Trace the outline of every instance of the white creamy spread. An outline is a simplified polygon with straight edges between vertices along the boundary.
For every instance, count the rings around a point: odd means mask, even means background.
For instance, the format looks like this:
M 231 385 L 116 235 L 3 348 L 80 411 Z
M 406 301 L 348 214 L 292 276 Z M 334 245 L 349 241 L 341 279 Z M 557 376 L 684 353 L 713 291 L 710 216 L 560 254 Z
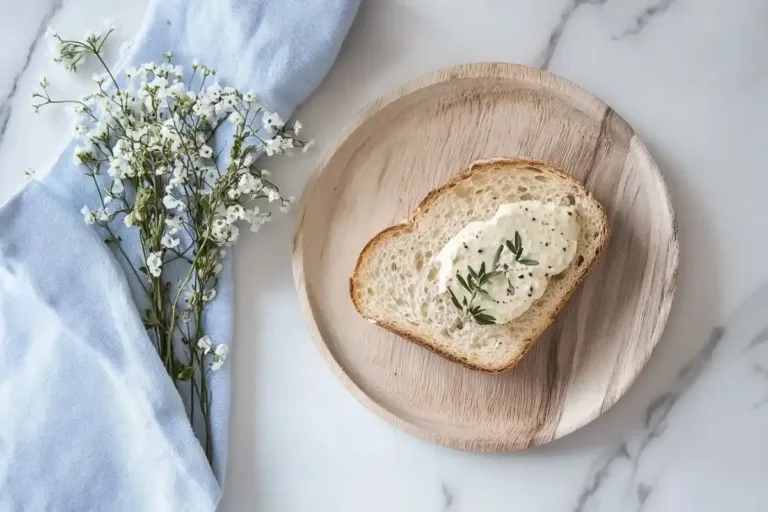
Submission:
M 543 295 L 550 278 L 565 270 L 576 255 L 580 228 L 575 208 L 536 201 L 524 201 L 501 205 L 491 220 L 470 222 L 447 242 L 435 259 L 440 264 L 439 287 L 441 292 L 451 291 L 460 304 L 466 303 L 472 308 L 480 307 L 487 323 L 504 324 L 523 314 L 533 303 Z M 482 278 L 481 269 L 488 275 L 494 272 L 494 259 L 502 246 L 495 269 L 497 274 L 486 278 L 479 292 L 475 291 L 478 280 L 469 269 Z

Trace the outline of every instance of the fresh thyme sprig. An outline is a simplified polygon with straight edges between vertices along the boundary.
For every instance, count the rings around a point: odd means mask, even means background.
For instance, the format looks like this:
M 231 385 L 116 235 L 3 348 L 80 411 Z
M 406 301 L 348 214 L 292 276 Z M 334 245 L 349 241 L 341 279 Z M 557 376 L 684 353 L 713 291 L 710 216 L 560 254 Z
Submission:
M 480 293 L 490 297 L 489 293 L 485 288 L 491 278 L 504 273 L 499 269 L 501 256 L 505 247 L 514 255 L 516 261 L 527 266 L 537 266 L 539 262 L 528 257 L 523 257 L 523 247 L 520 233 L 515 231 L 514 241 L 507 240 L 496 250 L 490 270 L 487 270 L 484 261 L 477 272 L 471 266 L 467 266 L 468 272 L 464 278 L 458 271 L 455 276 L 460 285 L 470 294 L 469 300 L 465 294 L 460 301 L 453 291 L 448 288 L 453 305 L 480 325 L 492 325 L 497 323 L 496 318 L 486 313 L 486 309 L 479 305 L 474 305 L 475 300 Z M 515 292 L 514 286 L 508 281 L 509 285 L 506 292 L 513 296 Z
M 504 247 L 501 245 L 497 250 L 491 270 L 487 272 L 485 262 L 482 263 L 479 271 L 475 271 L 471 266 L 467 267 L 469 273 L 463 278 L 460 273 L 456 273 L 457 280 L 464 289 L 471 294 L 469 300 L 465 294 L 460 302 L 452 290 L 448 287 L 453 305 L 472 318 L 480 325 L 490 325 L 496 323 L 496 318 L 485 313 L 485 309 L 478 305 L 473 305 L 478 294 L 483 294 L 488 295 L 488 291 L 484 288 L 492 277 L 502 273 L 498 269 L 500 256 Z
M 514 242 L 507 240 L 506 242 L 506 246 L 515 256 L 515 261 L 528 266 L 534 266 L 538 265 L 538 261 L 528 258 L 522 258 L 523 250 L 522 241 L 519 232 L 515 231 Z

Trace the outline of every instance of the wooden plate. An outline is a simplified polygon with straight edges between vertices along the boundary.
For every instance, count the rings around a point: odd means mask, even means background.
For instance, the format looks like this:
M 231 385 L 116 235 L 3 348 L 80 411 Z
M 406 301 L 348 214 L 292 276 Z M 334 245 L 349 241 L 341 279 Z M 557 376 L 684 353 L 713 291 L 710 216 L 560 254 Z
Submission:
M 586 424 L 614 404 L 636 378 L 660 338 L 675 291 L 678 249 L 673 211 L 663 178 L 643 143 L 624 120 L 600 100 L 560 77 L 535 69 L 509 64 L 472 64 L 431 73 L 399 87 L 361 111 L 320 164 L 302 196 L 293 257 L 294 274 L 302 306 L 322 354 L 348 389 L 365 405 L 390 422 L 421 438 L 458 449 L 485 451 L 517 450 L 556 439 Z M 366 242 L 379 231 L 408 217 L 426 194 L 460 172 L 474 160 L 499 156 L 519 156 L 549 161 L 573 174 L 591 190 L 609 215 L 612 232 L 610 246 L 545 335 L 517 367 L 503 374 L 484 374 L 469 370 L 363 320 L 354 310 L 349 297 L 349 279 L 357 257 Z

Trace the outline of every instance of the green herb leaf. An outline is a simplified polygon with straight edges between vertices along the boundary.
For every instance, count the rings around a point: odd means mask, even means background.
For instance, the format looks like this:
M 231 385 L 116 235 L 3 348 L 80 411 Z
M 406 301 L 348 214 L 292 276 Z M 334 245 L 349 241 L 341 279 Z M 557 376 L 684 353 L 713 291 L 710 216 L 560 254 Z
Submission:
M 468 266 L 469 275 L 475 278 L 476 280 L 478 277 L 478 275 L 476 271 L 470 266 Z
M 451 300 L 453 304 L 456 308 L 461 310 L 462 308 L 461 304 L 460 303 L 454 293 L 450 288 L 448 288 L 451 298 Z
M 471 290 L 465 279 L 458 273 L 456 275 L 457 279 L 462 287 L 471 292 Z
M 194 375 L 195 371 L 194 367 L 187 366 L 183 366 L 181 370 L 177 375 L 177 380 L 184 381 L 190 380 Z
M 507 291 L 510 296 L 514 296 L 515 294 L 515 290 L 514 286 L 510 284 L 508 288 L 507 287 Z
M 477 285 L 475 281 L 475 279 L 471 274 L 467 276 L 466 280 L 469 287 L 470 292 L 471 291 L 477 288 Z
M 502 272 L 497 270 L 493 270 L 495 271 L 489 273 L 485 275 L 486 281 L 487 281 L 496 276 L 502 274 Z
M 515 234 L 515 239 L 516 253 L 518 253 L 519 254 L 522 250 L 522 242 L 521 237 L 518 231 L 516 231 Z
M 496 324 L 496 318 L 487 314 L 482 313 L 474 315 L 473 317 L 478 324 L 483 325 L 489 325 Z
M 517 250 L 516 248 L 511 241 L 507 240 L 505 244 L 506 244 L 506 246 L 510 251 L 511 252 L 516 255 L 517 254 Z
M 504 245 L 500 245 L 496 252 L 494 256 L 492 267 L 495 269 L 498 267 L 500 260 L 501 254 L 504 248 Z
M 535 266 L 539 264 L 538 261 L 531 259 L 521 259 L 520 258 L 519 263 L 529 266 Z
M 479 276 L 482 277 L 486 274 L 486 266 L 485 262 L 482 262 L 479 273 Z

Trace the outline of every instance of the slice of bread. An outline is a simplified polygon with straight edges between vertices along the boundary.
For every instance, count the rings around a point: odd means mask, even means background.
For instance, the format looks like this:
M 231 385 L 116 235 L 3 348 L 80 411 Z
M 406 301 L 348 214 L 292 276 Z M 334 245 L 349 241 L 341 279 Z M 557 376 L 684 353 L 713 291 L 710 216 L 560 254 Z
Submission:
M 515 366 L 550 324 L 607 245 L 609 234 L 607 218 L 601 206 L 578 181 L 548 163 L 522 159 L 494 159 L 475 162 L 457 177 L 427 195 L 408 222 L 385 229 L 370 240 L 360 254 L 350 282 L 350 293 L 354 306 L 363 317 L 397 334 L 426 347 L 449 359 L 473 369 L 490 372 L 501 372 Z M 470 320 L 451 303 L 450 295 L 438 289 L 439 265 L 434 259 L 444 245 L 469 222 L 490 219 L 502 203 L 532 200 L 575 206 L 581 230 L 576 255 L 567 269 L 550 280 L 542 297 L 520 316 L 508 323 L 497 325 L 480 325 Z

